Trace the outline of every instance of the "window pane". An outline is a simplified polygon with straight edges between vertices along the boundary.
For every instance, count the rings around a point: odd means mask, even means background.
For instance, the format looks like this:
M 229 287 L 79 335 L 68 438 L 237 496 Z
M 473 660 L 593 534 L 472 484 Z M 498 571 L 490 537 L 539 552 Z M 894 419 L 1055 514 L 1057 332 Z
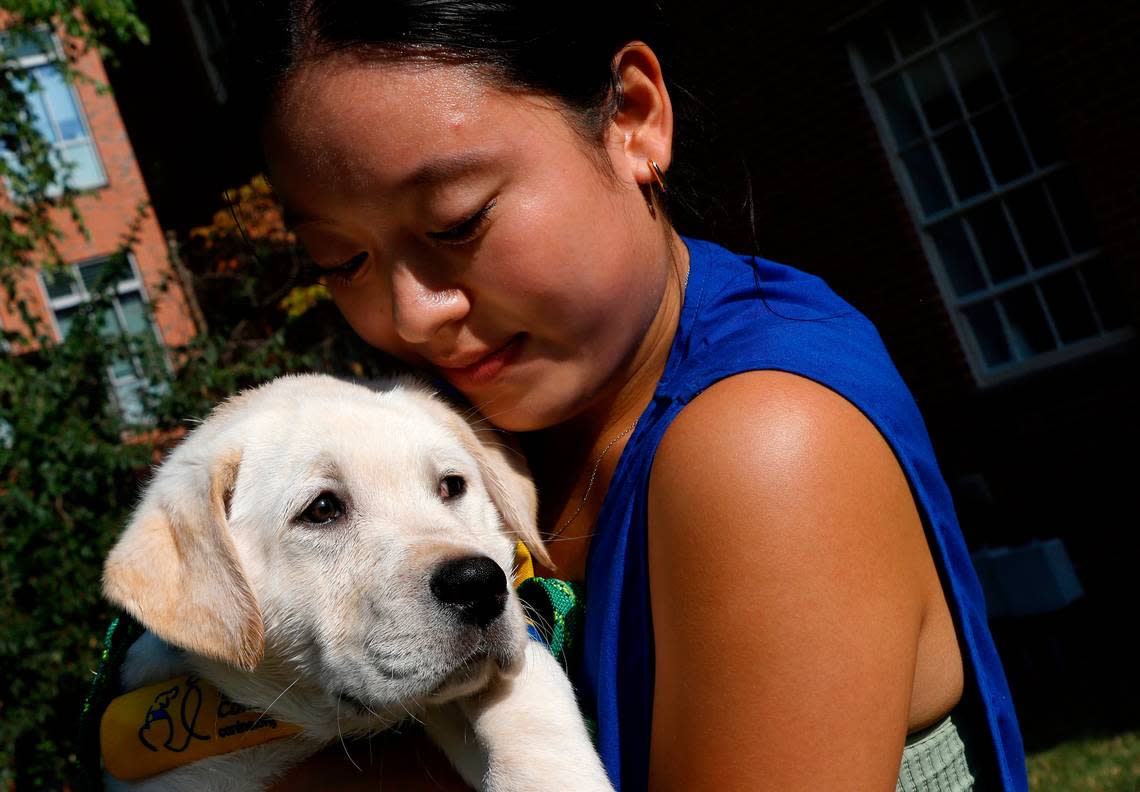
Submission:
M 55 315 L 62 339 L 66 339 L 72 325 L 77 308 L 69 308 L 55 311 Z
M 55 143 L 57 139 L 54 128 L 50 122 L 45 102 L 44 92 L 40 90 L 29 74 L 14 75 L 12 81 L 19 91 L 25 95 L 29 110 L 32 116 L 32 125 L 44 140 Z
M 985 287 L 985 282 L 962 226 L 962 221 L 956 217 L 930 228 L 930 234 L 938 250 L 945 269 L 958 296 L 962 296 Z
M 1025 286 L 1014 290 L 1002 296 L 1000 300 L 1010 326 L 1013 347 L 1019 359 L 1025 359 L 1055 349 L 1055 343 L 1035 292 L 1032 286 Z
M 989 301 L 966 308 L 965 314 L 987 367 L 993 368 L 1012 361 L 1012 354 L 994 305 Z
M 107 259 L 103 259 L 85 264 L 79 267 L 80 276 L 86 289 L 90 292 L 96 291 L 102 286 L 107 285 L 102 281 L 102 276 L 106 269 Z
M 126 256 L 114 256 L 86 263 L 79 267 L 81 277 L 86 288 L 91 293 L 117 285 L 121 281 L 128 280 L 133 277 Z
M 987 269 L 995 284 L 1016 276 L 1025 274 L 1025 266 L 1009 228 L 1008 222 L 1001 208 L 1000 203 L 995 201 L 980 207 L 970 212 L 967 218 L 980 248 Z
M 111 368 L 112 377 L 116 380 L 135 377 L 137 373 L 130 358 L 123 355 L 115 355 Z
M 978 34 L 974 33 L 965 37 L 947 48 L 946 53 L 965 105 L 971 112 L 975 112 L 1002 99 L 1000 87 L 982 48 Z
M 925 58 L 906 70 L 929 128 L 935 130 L 962 119 L 961 111 L 951 90 L 938 55 L 936 53 Z
M 72 90 L 56 64 L 46 64 L 12 77 L 13 82 L 26 96 L 33 126 L 44 139 L 56 146 L 52 162 L 60 177 L 67 173 L 67 182 L 72 188 L 81 190 L 101 186 L 107 182 L 93 142 L 88 137 Z M 62 179 L 49 188 L 49 194 L 55 195 L 62 191 Z
M 146 386 L 146 381 L 135 378 L 131 378 L 120 382 L 116 382 L 114 386 L 115 397 L 124 419 L 129 423 L 142 423 L 147 417 L 141 399 L 141 391 Z
M 44 273 L 45 286 L 49 297 L 53 300 L 78 294 L 78 288 L 75 278 L 74 269 L 69 268 Z
M 942 178 L 938 171 L 929 146 L 920 145 L 903 153 L 902 158 L 915 191 L 925 214 L 929 215 L 948 207 L 950 203 Z
M 1070 269 L 1041 280 L 1041 288 L 1050 314 L 1063 343 L 1072 343 L 1098 334 L 1096 323 L 1075 270 Z
M 1081 271 L 1106 331 L 1114 330 L 1125 326 L 1131 322 L 1132 317 L 1130 308 L 1123 296 L 1118 277 L 1104 259 L 1097 259 L 1081 266 Z
M 1065 259 L 1068 254 L 1058 229 L 1056 221 L 1048 205 L 1043 189 L 1039 183 L 1035 183 L 1010 195 L 1007 199 L 1020 238 L 1032 267 L 1040 268 Z
M 890 67 L 895 63 L 894 55 L 884 29 L 878 27 L 874 27 L 864 31 L 857 42 L 856 47 L 869 73 L 873 75 Z
M 112 377 L 116 380 L 137 376 L 137 372 L 130 352 L 130 338 L 125 334 L 119 318 L 112 306 L 107 306 L 100 314 L 100 321 L 101 335 L 105 338 L 113 353 L 111 368 Z
M 1031 166 L 1023 145 L 1018 136 L 1008 109 L 1003 105 L 994 108 L 977 117 L 973 122 L 992 174 L 999 184 L 1009 182 L 1030 172 Z
M 0 51 L 6 59 L 21 59 L 27 57 L 50 55 L 54 51 L 49 34 L 39 31 L 24 31 L 17 33 L 0 33 Z
M 41 94 L 50 113 L 56 124 L 61 140 L 71 140 L 85 136 L 74 97 L 70 89 L 56 65 L 46 65 L 34 69 L 35 76 L 40 86 Z
M 102 168 L 91 141 L 84 141 L 77 144 L 71 144 L 60 151 L 65 162 L 69 164 L 68 185 L 72 188 L 78 190 L 90 189 L 105 184 Z
M 947 2 L 933 2 L 928 9 L 938 34 L 944 37 L 958 29 L 969 24 L 971 20 L 971 16 L 964 0 L 951 0 Z
M 1049 193 L 1052 198 L 1074 254 L 1094 249 L 1097 245 L 1097 236 L 1093 220 L 1083 194 L 1071 170 L 1063 170 L 1049 177 L 1046 182 Z
M 931 44 L 931 35 L 921 6 L 913 3 L 906 3 L 899 6 L 891 21 L 889 26 L 899 50 L 904 58 Z
M 896 74 L 878 83 L 875 88 L 897 145 L 901 148 L 923 136 L 921 123 L 907 93 L 900 74 Z
M 1051 114 L 1045 112 L 1041 100 L 1030 94 L 1022 94 L 1011 101 L 1012 106 L 1038 167 L 1044 167 L 1062 160 L 1062 149 Z
M 143 421 L 147 418 L 140 399 L 142 389 L 151 387 L 145 379 L 139 378 L 144 365 L 139 341 L 150 342 L 154 338 L 150 317 L 141 293 L 134 290 L 125 294 L 108 296 L 108 301 L 99 303 L 100 310 L 96 322 L 100 337 L 105 341 L 110 357 L 108 371 L 119 408 L 129 422 Z M 128 258 L 122 254 L 85 263 L 77 268 L 64 270 L 78 295 L 80 281 L 93 291 L 98 287 L 120 285 L 134 279 Z M 74 324 L 74 316 L 84 305 L 53 311 L 62 336 L 66 338 Z M 60 296 L 69 296 L 62 285 L 53 290 Z
M 959 201 L 990 191 L 990 186 L 973 141 L 966 126 L 962 125 L 940 136 L 937 141 L 943 160 Z
M 1031 77 L 1025 68 L 1022 59 L 1018 58 L 1018 47 L 1005 17 L 999 17 L 982 29 L 982 34 L 994 66 L 999 73 L 1008 93 L 1013 94 L 1022 90 L 1031 83 Z
M 100 331 L 101 336 L 106 338 L 113 343 L 117 343 L 121 337 L 122 333 L 118 317 L 110 306 L 109 306 L 100 311 L 99 319 Z
M 148 321 L 144 303 L 139 293 L 130 293 L 119 297 L 118 299 L 126 324 L 127 332 L 134 336 L 144 335 L 148 329 Z

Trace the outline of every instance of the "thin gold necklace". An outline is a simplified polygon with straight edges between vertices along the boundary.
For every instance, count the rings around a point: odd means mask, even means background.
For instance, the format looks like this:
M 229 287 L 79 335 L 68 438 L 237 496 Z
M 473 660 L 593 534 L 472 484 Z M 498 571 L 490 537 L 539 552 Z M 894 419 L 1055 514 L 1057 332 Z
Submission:
M 624 437 L 634 430 L 640 420 L 640 416 L 608 442 L 594 461 L 592 467 L 585 492 L 574 513 L 560 528 L 548 535 L 552 537 L 561 536 L 580 514 L 586 504 L 595 482 L 600 465 L 611 448 Z M 684 299 L 689 273 L 687 268 L 682 284 L 681 291 L 682 305 Z
M 619 441 L 635 428 L 641 416 L 625 428 L 609 442 L 594 461 L 585 492 L 574 513 L 560 528 L 549 535 L 553 537 L 561 536 L 564 532 L 579 515 L 584 507 L 592 490 L 601 463 L 610 449 Z

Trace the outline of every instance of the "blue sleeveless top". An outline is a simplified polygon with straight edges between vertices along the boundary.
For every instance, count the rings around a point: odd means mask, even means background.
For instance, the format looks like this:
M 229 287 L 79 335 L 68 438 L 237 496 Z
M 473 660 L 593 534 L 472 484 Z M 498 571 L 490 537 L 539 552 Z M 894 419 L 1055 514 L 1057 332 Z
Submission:
M 921 416 L 872 324 L 817 278 L 769 261 L 736 255 L 708 242 L 685 239 L 690 252 L 690 273 L 680 320 L 662 378 L 619 460 L 601 511 L 589 551 L 585 578 L 587 599 L 582 660 L 575 681 L 584 708 L 597 717 L 599 754 L 617 788 L 629 792 L 647 787 L 654 678 L 654 642 L 650 608 L 647 551 L 647 493 L 654 454 L 671 421 L 688 402 L 718 380 L 751 370 L 780 370 L 812 379 L 846 398 L 869 418 L 892 448 L 910 484 L 937 563 L 960 638 L 967 679 L 965 695 L 981 716 L 982 744 L 992 743 L 993 756 L 987 758 L 1007 791 L 1024 792 L 1028 787 L 1022 742 L 1007 684 L 988 628 L 983 597 Z M 979 788 L 991 788 L 996 782 L 979 778 Z

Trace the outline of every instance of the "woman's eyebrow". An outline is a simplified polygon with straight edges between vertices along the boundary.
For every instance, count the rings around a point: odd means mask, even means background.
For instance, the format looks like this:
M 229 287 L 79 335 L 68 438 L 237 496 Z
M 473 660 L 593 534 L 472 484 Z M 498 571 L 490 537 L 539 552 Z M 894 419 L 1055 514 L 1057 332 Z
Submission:
M 402 190 L 435 186 L 455 179 L 461 176 L 480 171 L 490 167 L 494 158 L 488 151 L 471 151 L 442 157 L 426 162 L 418 167 L 396 185 L 397 191 Z M 284 205 L 283 210 L 283 221 L 287 229 L 292 229 L 301 224 L 321 220 L 317 217 L 311 217 Z
M 473 151 L 434 159 L 423 164 L 400 182 L 400 187 L 419 187 L 435 185 L 454 179 L 459 176 L 484 169 L 490 165 L 492 158 L 487 152 Z

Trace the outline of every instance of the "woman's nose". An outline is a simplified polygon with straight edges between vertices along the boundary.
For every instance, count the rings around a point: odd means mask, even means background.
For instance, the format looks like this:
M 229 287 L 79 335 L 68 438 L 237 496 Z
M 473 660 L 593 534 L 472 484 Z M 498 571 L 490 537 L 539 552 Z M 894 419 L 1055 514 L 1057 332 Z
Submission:
M 399 263 L 394 267 L 392 290 L 392 314 L 396 332 L 403 341 L 412 344 L 420 344 L 428 342 L 444 327 L 451 322 L 461 319 L 468 313 L 470 306 L 467 295 L 455 285 L 429 281 L 414 265 Z

